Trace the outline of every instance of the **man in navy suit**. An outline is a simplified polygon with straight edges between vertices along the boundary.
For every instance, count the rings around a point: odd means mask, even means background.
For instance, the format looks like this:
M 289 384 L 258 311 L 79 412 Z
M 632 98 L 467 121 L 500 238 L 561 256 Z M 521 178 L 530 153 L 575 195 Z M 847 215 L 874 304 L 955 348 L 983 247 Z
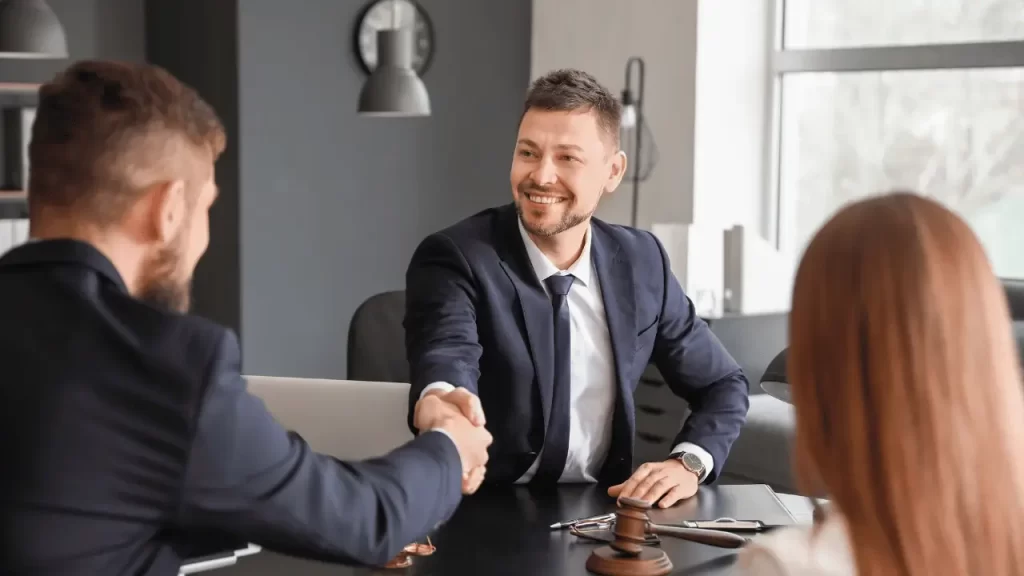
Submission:
M 208 211 L 215 198 L 214 162 L 225 146 L 224 131 L 212 108 L 162 69 L 143 65 L 82 61 L 41 88 L 30 148 L 30 241 L 0 258 L 0 362 L 4 375 L 0 383 L 0 572 L 6 576 L 53 575 L 176 575 L 184 558 L 216 551 L 215 543 L 254 543 L 289 554 L 338 562 L 381 565 L 450 516 L 465 492 L 475 491 L 480 475 L 463 477 L 485 464 L 490 435 L 455 412 L 424 404 L 428 432 L 383 458 L 348 464 L 314 452 L 299 436 L 286 432 L 245 388 L 236 337 L 225 328 L 187 314 L 190 277 L 208 242 Z
M 440 396 L 489 429 L 494 436 L 487 481 L 515 483 L 598 482 L 610 484 L 609 495 L 644 499 L 667 507 L 694 494 L 699 483 L 715 481 L 746 418 L 749 385 L 739 367 L 699 317 L 671 271 L 669 260 L 659 242 L 648 232 L 606 223 L 592 217 L 602 197 L 616 189 L 626 169 L 626 157 L 619 147 L 620 103 L 588 73 L 563 69 L 536 80 L 528 93 L 510 170 L 513 204 L 484 211 L 426 238 L 417 249 L 407 270 L 406 341 L 411 372 L 410 427 L 421 431 L 431 411 L 419 404 L 432 396 Z M 635 419 L 633 394 L 641 374 L 652 358 L 673 391 L 688 402 L 692 410 L 664 462 L 645 464 L 632 471 Z

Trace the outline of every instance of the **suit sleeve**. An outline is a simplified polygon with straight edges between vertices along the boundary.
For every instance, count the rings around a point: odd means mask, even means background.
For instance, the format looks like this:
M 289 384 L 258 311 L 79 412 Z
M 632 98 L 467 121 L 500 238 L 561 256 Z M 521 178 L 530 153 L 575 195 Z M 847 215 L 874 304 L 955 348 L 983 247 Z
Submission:
M 672 272 L 668 258 L 659 241 L 651 235 L 661 261 L 665 287 L 663 304 L 653 356 L 654 362 L 675 394 L 688 402 L 691 412 L 673 444 L 688 442 L 701 447 L 711 455 L 715 466 L 703 482 L 713 483 L 720 473 L 733 443 L 745 422 L 749 403 L 749 382 L 739 366 L 712 332 L 705 321 L 698 316 L 692 302 L 686 295 Z
M 383 457 L 361 462 L 343 462 L 313 451 L 301 437 L 284 429 L 270 414 L 261 400 L 249 393 L 240 372 L 238 344 L 233 334 L 225 337 L 213 362 L 210 384 L 198 416 L 179 509 L 179 524 L 186 530 L 230 535 L 286 554 L 348 564 L 383 565 L 408 544 L 421 539 L 453 513 L 461 499 L 461 461 L 454 443 L 442 432 L 427 433 Z
M 435 383 L 445 383 L 452 386 L 465 388 L 477 395 L 481 347 L 477 337 L 476 294 L 472 272 L 464 256 L 451 239 L 442 234 L 434 234 L 425 239 L 415 251 L 406 273 L 406 312 L 404 321 L 407 357 L 409 362 L 411 386 L 410 390 L 408 423 L 411 430 L 417 432 L 412 422 L 414 405 L 426 387 Z

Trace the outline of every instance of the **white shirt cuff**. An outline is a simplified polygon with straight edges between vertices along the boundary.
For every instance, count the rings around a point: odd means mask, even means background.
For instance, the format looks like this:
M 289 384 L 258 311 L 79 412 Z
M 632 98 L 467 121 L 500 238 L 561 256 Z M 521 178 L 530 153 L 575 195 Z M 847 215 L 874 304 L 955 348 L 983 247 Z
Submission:
M 453 391 L 456 387 L 449 383 L 441 381 L 428 384 L 421 393 L 419 398 L 422 399 L 427 392 L 436 389 L 441 390 L 446 393 Z
M 707 478 L 714 466 L 714 461 L 712 456 L 705 450 L 699 446 L 688 442 L 682 442 L 673 448 L 670 454 L 678 454 L 682 452 L 689 452 L 694 454 L 700 459 L 704 466 L 704 471 L 700 477 L 698 482 L 702 483 Z

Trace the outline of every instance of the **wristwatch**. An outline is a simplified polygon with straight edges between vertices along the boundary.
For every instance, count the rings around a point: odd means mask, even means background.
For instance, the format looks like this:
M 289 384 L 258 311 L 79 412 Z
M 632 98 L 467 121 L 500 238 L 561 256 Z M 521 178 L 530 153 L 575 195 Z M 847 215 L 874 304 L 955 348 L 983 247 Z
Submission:
M 705 470 L 705 466 L 702 460 L 695 454 L 691 452 L 686 452 L 685 451 L 671 455 L 680 461 L 687 470 L 697 475 L 699 481 L 703 477 Z

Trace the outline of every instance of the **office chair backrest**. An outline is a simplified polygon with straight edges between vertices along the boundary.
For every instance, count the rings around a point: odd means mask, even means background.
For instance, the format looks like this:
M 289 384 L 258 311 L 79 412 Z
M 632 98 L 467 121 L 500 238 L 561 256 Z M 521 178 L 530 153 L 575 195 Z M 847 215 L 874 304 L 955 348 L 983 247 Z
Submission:
M 375 295 L 363 302 L 354 314 L 349 326 L 347 353 L 347 379 L 366 381 L 409 382 L 409 369 L 406 354 L 403 322 L 405 310 L 405 291 L 392 291 Z
M 750 384 L 750 394 L 761 393 L 758 383 L 780 348 L 788 344 L 789 313 L 772 313 L 767 314 L 727 316 L 710 320 L 711 330 L 742 369 Z
M 1013 322 L 1013 328 L 1022 364 L 1024 366 L 1024 280 L 1003 280 L 1003 284 L 1006 292 Z
M 1009 280 L 1003 279 L 1002 283 L 1006 292 L 1011 315 L 1012 327 L 1017 344 L 1019 360 L 1024 367 L 1024 280 Z M 786 358 L 788 347 L 782 350 L 771 362 L 760 380 L 761 384 L 767 382 L 770 387 L 773 382 L 787 382 L 786 365 Z

